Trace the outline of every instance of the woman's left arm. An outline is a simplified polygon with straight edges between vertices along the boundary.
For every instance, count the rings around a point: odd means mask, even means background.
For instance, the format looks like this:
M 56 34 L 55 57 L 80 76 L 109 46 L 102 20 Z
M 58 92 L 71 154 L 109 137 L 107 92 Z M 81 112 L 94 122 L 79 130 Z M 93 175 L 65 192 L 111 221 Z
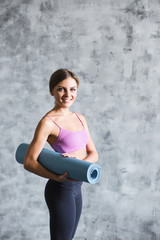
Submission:
M 87 132 L 88 132 L 88 136 L 89 138 L 88 142 L 86 146 L 87 155 L 83 160 L 94 163 L 98 161 L 98 153 L 96 149 L 95 145 L 91 137 L 88 127 L 87 123 L 84 116 L 80 114 L 79 114 L 82 121 Z

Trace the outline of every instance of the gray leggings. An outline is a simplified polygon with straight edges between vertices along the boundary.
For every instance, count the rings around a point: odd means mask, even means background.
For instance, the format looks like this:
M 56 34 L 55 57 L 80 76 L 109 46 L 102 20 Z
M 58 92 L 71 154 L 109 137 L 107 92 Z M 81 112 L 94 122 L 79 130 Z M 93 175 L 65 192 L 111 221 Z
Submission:
M 46 185 L 45 190 L 45 198 L 47 205 L 49 209 L 50 217 L 50 228 L 51 240 L 69 240 L 73 239 L 80 218 L 82 207 L 82 201 L 81 188 L 82 182 L 65 182 L 61 183 L 51 180 L 49 180 Z

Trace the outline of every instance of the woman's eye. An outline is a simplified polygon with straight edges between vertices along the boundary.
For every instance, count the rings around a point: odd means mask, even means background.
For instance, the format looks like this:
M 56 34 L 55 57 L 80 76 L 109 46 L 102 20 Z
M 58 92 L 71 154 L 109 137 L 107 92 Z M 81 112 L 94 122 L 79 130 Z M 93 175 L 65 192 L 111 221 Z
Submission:
M 71 91 L 76 91 L 76 88 L 71 88 Z
M 63 88 L 58 88 L 57 90 L 60 92 L 64 90 Z

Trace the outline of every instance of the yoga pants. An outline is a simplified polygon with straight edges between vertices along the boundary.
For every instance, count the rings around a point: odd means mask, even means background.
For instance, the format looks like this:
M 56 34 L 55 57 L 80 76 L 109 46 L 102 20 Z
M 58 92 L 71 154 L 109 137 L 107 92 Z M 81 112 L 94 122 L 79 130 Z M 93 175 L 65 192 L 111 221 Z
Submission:
M 50 219 L 50 228 L 51 240 L 69 240 L 73 239 L 80 218 L 82 206 L 82 201 L 81 188 L 82 182 L 78 181 L 79 182 L 74 182 L 68 181 L 61 183 L 51 180 L 49 180 L 46 185 L 45 190 L 45 198 L 47 205 L 49 209 Z

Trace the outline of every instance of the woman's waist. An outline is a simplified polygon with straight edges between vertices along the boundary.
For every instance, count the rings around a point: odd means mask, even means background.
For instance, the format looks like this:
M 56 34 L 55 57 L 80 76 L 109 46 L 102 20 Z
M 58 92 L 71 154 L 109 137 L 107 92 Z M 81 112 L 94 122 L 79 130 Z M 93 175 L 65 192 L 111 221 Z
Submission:
M 76 187 L 77 189 L 78 185 L 80 187 L 81 186 L 83 182 L 82 181 L 74 180 L 73 181 L 71 180 L 66 181 L 62 182 L 54 181 L 56 180 L 49 179 L 50 184 L 56 185 L 60 187 L 65 187 L 72 188 Z
M 86 156 L 87 152 L 86 151 L 86 147 L 85 149 L 81 149 L 73 152 L 68 153 L 70 154 L 74 157 L 78 159 L 83 160 Z

